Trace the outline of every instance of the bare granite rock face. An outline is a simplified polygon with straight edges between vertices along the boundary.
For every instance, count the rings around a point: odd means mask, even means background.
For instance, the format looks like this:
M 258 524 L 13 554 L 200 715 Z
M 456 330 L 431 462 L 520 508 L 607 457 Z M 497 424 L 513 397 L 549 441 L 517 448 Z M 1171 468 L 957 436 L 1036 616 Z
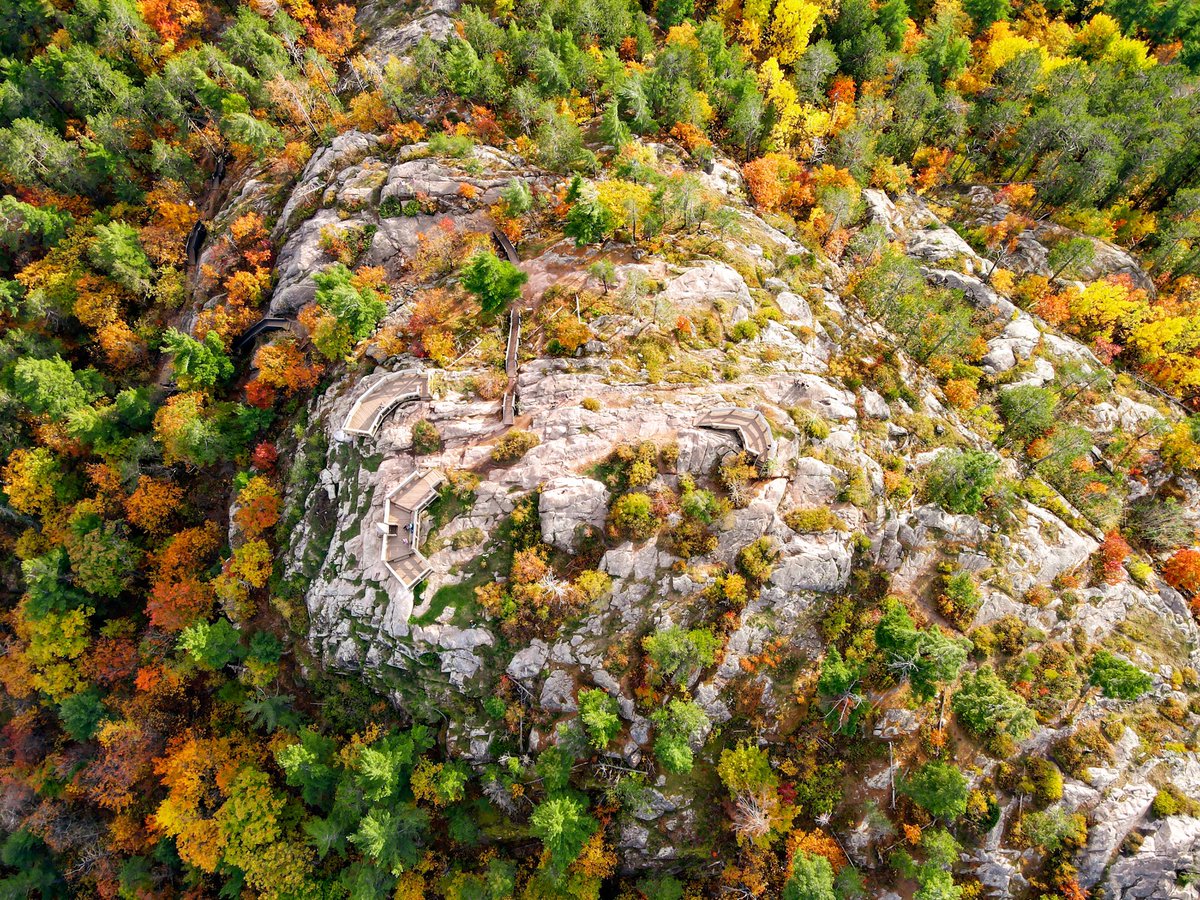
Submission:
M 483 209 L 498 198 L 500 189 L 511 180 L 529 173 L 518 158 L 487 147 L 475 148 L 468 160 L 442 160 L 428 155 L 428 145 L 421 141 L 380 157 L 379 137 L 352 130 L 336 137 L 328 146 L 315 153 L 305 166 L 273 229 L 272 238 L 283 243 L 277 258 L 278 281 L 271 297 L 270 315 L 293 316 L 312 299 L 316 288 L 311 276 L 332 261 L 320 244 L 325 230 L 374 229 L 363 263 L 382 266 L 389 275 L 399 278 L 405 264 L 416 252 L 420 235 L 435 228 L 441 219 L 450 214 L 459 228 L 484 231 L 492 227 Z M 402 214 L 403 204 L 419 196 L 438 210 L 432 214 L 426 206 L 415 214 Z M 460 191 L 466 185 L 474 199 L 468 201 Z M 472 174 L 479 167 L 488 175 Z
M 460 6 L 460 0 L 424 0 L 414 9 L 377 0 L 370 0 L 357 6 L 356 23 L 371 36 L 365 47 L 366 54 L 381 68 L 390 56 L 402 57 L 426 35 L 438 43 L 446 41 L 454 32 L 453 18 Z
M 1089 888 L 1099 881 L 1105 869 L 1121 843 L 1136 824 L 1144 818 L 1158 790 L 1143 781 L 1114 789 L 1092 812 L 1093 826 L 1089 829 L 1087 846 L 1082 852 L 1079 862 L 1079 880 L 1081 885 Z
M 603 484 L 590 478 L 575 476 L 560 476 L 551 479 L 545 483 L 539 496 L 539 514 L 543 540 L 547 543 L 568 551 L 572 549 L 580 528 L 602 528 L 608 511 L 609 492 Z
M 1197 900 L 1200 896 L 1200 890 L 1195 883 L 1181 883 L 1181 876 L 1196 872 L 1200 866 L 1200 819 L 1184 816 L 1171 816 L 1159 822 L 1132 856 L 1120 857 L 1113 863 L 1104 882 L 1105 895 L 1118 900 Z

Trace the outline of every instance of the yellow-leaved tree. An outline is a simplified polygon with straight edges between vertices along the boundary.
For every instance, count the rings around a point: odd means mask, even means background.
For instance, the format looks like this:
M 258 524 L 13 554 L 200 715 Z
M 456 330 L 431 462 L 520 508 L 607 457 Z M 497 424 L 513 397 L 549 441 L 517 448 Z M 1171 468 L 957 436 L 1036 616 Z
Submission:
M 785 75 L 777 59 L 773 56 L 763 62 L 759 70 L 758 87 L 774 110 L 776 122 L 768 142 L 772 150 L 786 146 L 794 139 L 799 127 L 803 111 L 795 88 Z
M 1148 311 L 1145 292 L 1140 290 L 1131 290 L 1127 283 L 1116 278 L 1093 282 L 1071 299 L 1071 324 L 1088 336 L 1106 341 L 1112 341 L 1114 329 L 1119 326 L 1126 329 L 1133 328 L 1144 319 Z
M 798 60 L 808 46 L 810 36 L 820 15 L 820 8 L 807 0 L 778 0 L 774 10 L 771 28 L 775 55 L 781 64 L 789 65 Z

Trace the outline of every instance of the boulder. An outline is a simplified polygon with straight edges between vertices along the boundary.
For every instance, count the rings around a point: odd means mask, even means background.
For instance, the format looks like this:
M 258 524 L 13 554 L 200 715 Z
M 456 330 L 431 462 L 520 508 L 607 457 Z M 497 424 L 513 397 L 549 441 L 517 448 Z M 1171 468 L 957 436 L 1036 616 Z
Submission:
M 981 279 L 976 276 L 955 271 L 933 268 L 928 268 L 922 270 L 928 280 L 933 284 L 953 290 L 962 291 L 965 298 L 978 309 L 991 312 L 1004 319 L 1014 319 L 1022 316 L 1029 317 L 1010 301 L 1004 298 Z
M 600 569 L 616 580 L 630 580 L 644 582 L 653 577 L 660 566 L 666 564 L 665 560 L 660 560 L 660 554 L 653 542 L 648 542 L 639 546 L 626 542 L 606 552 L 601 560 Z
M 862 192 L 862 198 L 866 205 L 866 214 L 869 222 L 880 226 L 889 240 L 897 240 L 904 228 L 903 220 L 896 206 L 883 191 L 876 189 L 867 189 Z
M 464 180 L 436 158 L 427 157 L 405 161 L 391 167 L 380 195 L 381 202 L 392 201 L 402 202 L 415 198 L 419 193 L 434 198 L 457 197 L 459 186 Z
M 724 300 L 733 309 L 749 310 L 752 306 L 749 290 L 742 276 L 728 264 L 717 262 L 711 262 L 685 270 L 667 283 L 662 294 L 662 300 L 684 308 L 700 306 L 707 308 L 716 300 Z
M 1119 857 L 1112 865 L 1105 883 L 1106 896 L 1128 900 L 1150 900 L 1160 898 L 1174 898 L 1196 900 L 1200 895 L 1194 884 L 1180 884 L 1180 874 L 1200 871 L 1200 818 L 1173 816 L 1160 821 L 1154 831 L 1145 838 L 1135 854 Z
M 910 710 L 899 708 L 889 708 L 875 725 L 874 732 L 875 737 L 883 740 L 890 741 L 915 734 L 920 726 L 920 721 L 916 713 Z
M 540 493 L 538 504 L 542 537 L 545 542 L 565 551 L 572 550 L 580 529 L 585 527 L 602 528 L 608 512 L 609 491 L 601 482 L 582 476 L 567 475 L 554 478 L 547 482 Z
M 369 0 L 358 7 L 357 22 L 364 31 L 371 36 L 364 48 L 365 53 L 381 66 L 392 56 L 402 57 L 426 36 L 439 43 L 445 42 L 454 32 L 453 17 L 460 5 L 459 0 L 428 0 L 420 5 L 413 14 L 407 8 L 378 0 Z
M 280 251 L 276 262 L 277 282 L 271 297 L 269 311 L 272 316 L 294 317 L 299 310 L 313 300 L 316 292 L 316 284 L 311 277 L 331 261 L 320 244 L 320 235 L 323 228 L 335 224 L 342 226 L 353 223 L 348 219 L 344 224 L 336 209 L 320 209 L 292 233 Z
M 764 388 L 775 396 L 774 400 L 780 407 L 802 406 L 828 419 L 836 421 L 851 421 L 857 419 L 854 396 L 851 392 L 838 388 L 819 375 L 803 374 L 785 380 L 781 378 L 772 379 Z
M 802 327 L 813 328 L 816 324 L 811 308 L 805 299 L 790 291 L 780 291 L 775 299 L 778 306 L 791 325 Z
M 942 226 L 911 231 L 906 236 L 906 244 L 909 255 L 928 263 L 937 263 L 960 260 L 966 261 L 970 264 L 976 261 L 981 262 L 969 244 L 951 228 Z
M 709 429 L 683 428 L 678 431 L 676 442 L 679 452 L 676 466 L 677 472 L 695 475 L 706 475 L 712 472 L 714 467 L 725 454 L 739 450 L 740 446 L 738 438 L 730 432 Z
M 526 682 L 536 677 L 541 671 L 545 665 L 549 654 L 549 648 L 545 642 L 535 638 L 524 648 L 518 651 L 513 657 L 506 670 L 508 675 L 518 681 Z
M 540 704 L 542 708 L 551 713 L 559 713 L 574 712 L 577 707 L 574 697 L 575 683 L 570 674 L 562 670 L 555 670 L 547 679 L 543 687 L 540 697 Z
M 887 401 L 878 393 L 870 389 L 863 389 L 861 393 L 862 403 L 864 412 L 871 418 L 879 420 L 888 420 L 891 414 Z
M 835 501 L 839 491 L 839 482 L 844 475 L 840 470 L 831 465 L 813 457 L 799 457 L 795 462 L 791 477 L 787 483 L 788 507 L 810 507 L 830 505 Z
M 1026 514 L 1025 520 L 1009 547 L 1010 553 L 1005 562 L 1005 571 L 1012 576 L 1015 592 L 1022 594 L 1036 584 L 1048 583 L 1061 574 L 1082 565 L 1095 551 L 1099 545 L 1093 539 L 1074 530 L 1055 515 L 1039 507 L 1023 501 L 1022 506 Z
M 781 557 L 770 578 L 770 583 L 786 592 L 813 591 L 829 593 L 844 590 L 849 580 L 852 554 L 848 536 L 837 531 L 825 534 L 796 535 L 781 547 Z

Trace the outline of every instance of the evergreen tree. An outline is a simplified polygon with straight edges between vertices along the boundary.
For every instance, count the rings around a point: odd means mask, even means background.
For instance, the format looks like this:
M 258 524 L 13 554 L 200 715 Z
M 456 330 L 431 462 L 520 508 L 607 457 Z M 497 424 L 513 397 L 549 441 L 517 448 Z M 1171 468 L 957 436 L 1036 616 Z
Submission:
M 221 337 L 214 331 L 207 332 L 203 341 L 198 341 L 190 336 L 172 328 L 164 334 L 162 350 L 173 355 L 172 363 L 176 380 L 183 390 L 191 390 L 195 388 L 210 388 L 233 375 L 233 364 L 225 353 Z
M 124 221 L 115 221 L 108 224 L 97 225 L 95 229 L 96 240 L 89 252 L 92 262 L 124 288 L 138 294 L 147 294 L 151 288 L 153 275 L 150 263 L 141 247 L 136 229 Z
M 528 276 L 510 263 L 486 252 L 480 252 L 473 256 L 463 269 L 461 279 L 464 288 L 477 296 L 484 312 L 494 315 L 504 311 L 513 301 L 520 297 L 522 285 L 528 280 Z
M 550 855 L 551 866 L 558 871 L 562 871 L 578 857 L 584 845 L 598 827 L 597 823 L 587 812 L 587 804 L 574 794 L 559 794 L 547 798 L 534 809 L 531 818 L 531 829 L 543 842 Z
M 901 779 L 900 790 L 933 816 L 953 821 L 965 814 L 967 808 L 968 786 L 966 778 L 958 768 L 950 764 L 938 761 L 931 761 L 926 763 L 910 776 Z

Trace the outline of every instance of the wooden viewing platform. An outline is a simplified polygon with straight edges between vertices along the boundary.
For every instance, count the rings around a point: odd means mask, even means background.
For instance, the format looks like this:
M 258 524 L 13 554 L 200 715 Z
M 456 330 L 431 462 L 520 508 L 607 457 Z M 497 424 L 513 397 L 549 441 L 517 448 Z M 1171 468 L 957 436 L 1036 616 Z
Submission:
M 391 490 L 385 498 L 383 520 L 378 524 L 383 535 L 381 557 L 388 571 L 410 591 L 432 571 L 432 566 L 418 550 L 422 536 L 422 512 L 438 497 L 438 488 L 445 480 L 441 473 L 434 471 L 421 476 L 416 472 L 411 473 Z
M 366 436 L 374 435 L 382 421 L 395 407 L 404 402 L 416 400 L 429 400 L 431 396 L 428 389 L 428 376 L 418 373 L 404 372 L 390 374 L 378 380 L 357 400 L 347 416 L 343 428 L 345 433 Z
M 761 412 L 753 409 L 737 407 L 721 407 L 703 413 L 695 423 L 697 427 L 733 431 L 737 433 L 745 450 L 757 459 L 767 459 L 774 450 L 774 438 L 769 424 Z

